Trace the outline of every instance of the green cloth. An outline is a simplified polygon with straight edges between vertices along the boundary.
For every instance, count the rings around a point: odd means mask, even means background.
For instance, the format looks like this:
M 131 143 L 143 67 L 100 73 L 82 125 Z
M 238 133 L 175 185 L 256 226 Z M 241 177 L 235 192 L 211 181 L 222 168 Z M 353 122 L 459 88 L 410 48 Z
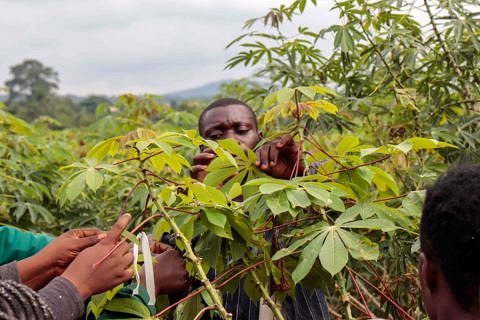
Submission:
M 0 226 L 0 265 L 2 265 L 16 260 L 18 261 L 31 256 L 37 253 L 47 245 L 54 240 L 54 237 L 44 234 L 35 234 L 30 232 L 22 231 L 16 228 L 8 226 Z

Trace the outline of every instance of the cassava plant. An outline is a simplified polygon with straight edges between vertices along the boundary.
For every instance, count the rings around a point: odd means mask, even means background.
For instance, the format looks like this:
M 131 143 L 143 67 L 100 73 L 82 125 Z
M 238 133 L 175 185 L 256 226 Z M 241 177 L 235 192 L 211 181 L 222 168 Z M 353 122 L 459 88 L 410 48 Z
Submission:
M 396 144 L 377 145 L 363 144 L 356 136 L 335 134 L 328 142 L 310 127 L 310 122 L 329 114 L 335 118 L 338 108 L 331 102 L 337 94 L 322 86 L 304 86 L 293 88 L 284 88 L 270 94 L 264 99 L 264 107 L 268 110 L 260 119 L 264 128 L 283 126 L 283 132 L 292 134 L 305 152 L 297 160 L 296 171 L 305 166 L 305 172 L 296 172 L 290 180 L 275 179 L 259 171 L 255 165 L 255 153 L 230 139 L 218 141 L 203 140 L 194 130 L 157 133 L 148 129 L 140 129 L 99 142 L 87 154 L 85 159 L 69 166 L 73 172 L 60 189 L 59 198 L 62 203 L 68 203 L 80 195 L 106 188 L 105 181 L 124 179 L 131 182 L 130 191 L 122 195 L 120 213 L 127 211 L 133 214 L 137 224 L 149 220 L 145 225 L 158 241 L 165 231 L 175 236 L 178 249 L 185 251 L 188 272 L 202 284 L 177 303 L 158 311 L 157 317 L 172 316 L 177 319 L 197 319 L 208 312 L 225 319 L 232 317 L 222 305 L 222 293 L 236 289 L 241 278 L 244 282 L 243 289 L 252 300 L 264 299 L 278 319 L 282 319 L 281 306 L 283 299 L 292 293 L 296 284 L 323 288 L 328 295 L 331 312 L 349 317 L 390 317 L 395 314 L 410 320 L 417 311 L 408 307 L 406 294 L 393 295 L 392 279 L 385 279 L 386 268 L 402 263 L 392 263 L 394 243 L 403 243 L 409 252 L 415 241 L 422 196 L 420 181 L 418 190 L 407 190 L 395 181 L 392 174 L 393 168 L 403 170 L 419 157 L 423 159 L 440 159 L 437 149 L 454 146 L 428 138 L 412 137 Z M 207 168 L 208 173 L 203 183 L 189 177 L 189 157 L 202 145 L 211 148 L 217 156 Z M 373 293 L 369 287 L 375 280 L 383 282 L 386 288 Z M 208 270 L 216 270 L 217 278 L 207 278 Z M 100 304 L 116 298 L 110 293 Z M 379 277 L 363 276 L 366 269 Z M 90 309 L 100 310 L 102 305 L 94 305 Z

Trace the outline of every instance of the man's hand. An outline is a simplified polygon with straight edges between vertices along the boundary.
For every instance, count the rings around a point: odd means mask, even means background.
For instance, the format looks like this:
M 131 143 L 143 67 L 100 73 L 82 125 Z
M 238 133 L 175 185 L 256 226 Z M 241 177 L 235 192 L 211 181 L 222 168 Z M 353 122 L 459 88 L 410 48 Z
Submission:
M 61 275 L 69 265 L 83 249 L 87 248 L 97 243 L 106 236 L 105 232 L 95 229 L 75 229 L 64 233 L 58 237 L 51 243 L 38 253 L 17 263 L 17 268 L 20 277 L 23 283 L 35 290 L 40 289 L 56 276 Z
M 303 175 L 304 171 L 303 159 L 300 147 L 300 145 L 294 141 L 293 137 L 288 134 L 286 134 L 279 139 L 277 139 L 266 143 L 256 150 L 256 154 L 257 160 L 255 164 L 262 171 L 275 178 L 285 179 L 289 179 L 293 176 Z
M 121 239 L 121 234 L 125 229 L 131 219 L 130 214 L 125 214 L 120 217 L 104 239 L 103 239 L 95 245 L 82 251 L 68 267 L 62 275 L 71 282 L 77 289 L 84 300 L 91 296 L 91 295 L 105 291 L 131 278 L 133 274 L 132 266 L 133 260 L 133 255 L 129 249 L 129 245 L 125 242 L 121 245 L 106 259 L 94 268 L 93 265 L 99 261 L 111 251 Z
M 213 150 L 209 148 L 205 148 L 198 154 L 194 156 L 193 161 L 193 165 L 191 168 L 191 177 L 201 182 L 203 182 L 205 177 L 207 174 L 206 170 L 211 161 L 216 158 L 216 155 Z
M 188 274 L 185 268 L 185 262 L 178 251 L 173 249 L 168 249 L 162 253 L 154 255 L 156 261 L 153 262 L 153 268 L 155 284 L 156 295 L 163 294 L 169 294 L 182 292 L 187 289 L 188 285 L 187 278 Z M 145 271 L 143 266 L 139 273 L 140 275 L 140 283 L 145 287 Z

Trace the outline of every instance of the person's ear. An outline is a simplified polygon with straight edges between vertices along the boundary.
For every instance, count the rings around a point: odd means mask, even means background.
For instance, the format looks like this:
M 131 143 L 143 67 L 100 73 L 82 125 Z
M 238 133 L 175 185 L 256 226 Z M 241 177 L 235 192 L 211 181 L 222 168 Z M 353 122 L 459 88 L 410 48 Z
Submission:
M 259 138 L 259 140 L 262 140 L 263 138 L 263 132 L 261 131 L 257 131 L 257 134 Z
M 420 280 L 422 288 L 425 294 L 430 296 L 436 292 L 438 288 L 438 269 L 436 265 L 430 261 L 424 252 L 421 252 L 420 255 L 419 270 Z

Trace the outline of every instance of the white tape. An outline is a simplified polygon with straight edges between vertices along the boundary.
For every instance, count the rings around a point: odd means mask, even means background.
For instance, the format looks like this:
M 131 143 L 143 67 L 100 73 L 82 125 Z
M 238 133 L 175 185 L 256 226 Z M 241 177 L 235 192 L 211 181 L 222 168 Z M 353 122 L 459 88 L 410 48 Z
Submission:
M 144 259 L 144 263 L 143 267 L 145 271 L 145 276 L 146 286 L 147 292 L 149 296 L 149 300 L 148 305 L 155 305 L 156 298 L 155 293 L 155 284 L 153 270 L 153 264 L 147 235 L 143 232 L 140 233 L 141 239 L 142 252 Z
M 140 277 L 139 275 L 137 266 L 138 262 L 138 246 L 135 242 L 133 245 L 133 249 L 134 263 L 133 263 L 135 279 L 137 284 L 133 291 L 132 292 L 132 296 L 134 295 L 138 295 L 139 293 Z M 137 238 L 138 240 L 140 237 L 140 235 L 138 235 Z

